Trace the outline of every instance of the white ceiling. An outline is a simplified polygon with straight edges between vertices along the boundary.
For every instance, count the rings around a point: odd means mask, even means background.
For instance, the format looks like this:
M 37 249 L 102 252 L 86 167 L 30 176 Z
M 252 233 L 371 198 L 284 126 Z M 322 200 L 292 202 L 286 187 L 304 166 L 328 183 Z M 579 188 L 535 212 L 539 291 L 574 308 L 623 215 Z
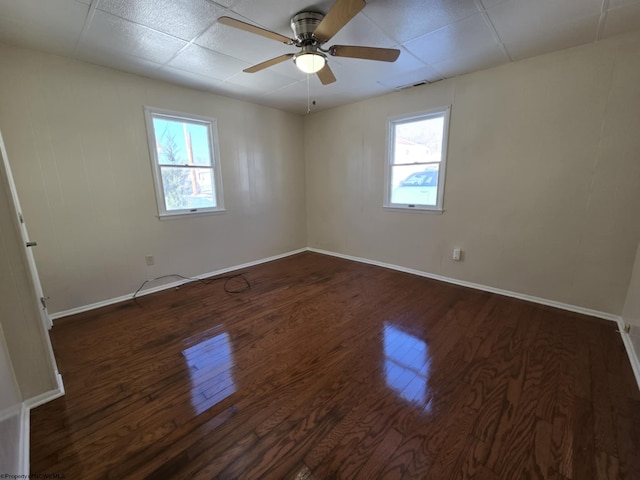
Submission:
M 291 16 L 302 10 L 328 11 L 334 0 L 0 0 L 0 41 L 54 53 L 84 61 L 300 113 L 307 111 L 307 77 L 288 61 L 254 74 L 242 73 L 244 68 L 282 54 L 297 52 L 296 48 L 217 23 L 217 18 L 223 15 L 231 16 L 292 38 L 289 22 Z M 329 61 L 338 82 L 323 87 L 315 75 L 309 78 L 310 97 L 317 102 L 316 111 L 423 82 L 431 82 L 524 58 L 595 41 L 640 28 L 640 0 L 368 0 L 364 9 L 326 45 L 339 44 L 399 48 L 402 54 L 395 63 L 331 57 Z

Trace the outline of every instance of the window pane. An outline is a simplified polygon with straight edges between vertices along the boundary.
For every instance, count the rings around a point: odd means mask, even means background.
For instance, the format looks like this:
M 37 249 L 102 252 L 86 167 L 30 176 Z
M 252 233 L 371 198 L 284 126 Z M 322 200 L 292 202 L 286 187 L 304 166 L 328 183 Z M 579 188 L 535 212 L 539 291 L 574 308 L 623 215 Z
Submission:
M 166 211 L 174 210 L 206 208 L 216 207 L 215 184 L 213 180 L 213 171 L 208 168 L 185 168 L 162 166 L 161 171 L 165 200 Z
M 208 125 L 171 120 L 161 117 L 153 117 L 153 123 L 158 154 L 158 160 L 161 165 L 194 165 L 211 166 L 211 161 Z
M 444 117 L 439 116 L 410 122 L 396 124 L 394 128 L 395 137 L 394 154 L 393 164 L 406 164 L 422 162 L 439 162 L 441 158 L 444 121 Z
M 420 205 L 434 206 L 437 204 L 439 164 L 433 164 L 426 167 L 423 165 L 405 165 L 392 167 L 392 179 L 391 204 Z

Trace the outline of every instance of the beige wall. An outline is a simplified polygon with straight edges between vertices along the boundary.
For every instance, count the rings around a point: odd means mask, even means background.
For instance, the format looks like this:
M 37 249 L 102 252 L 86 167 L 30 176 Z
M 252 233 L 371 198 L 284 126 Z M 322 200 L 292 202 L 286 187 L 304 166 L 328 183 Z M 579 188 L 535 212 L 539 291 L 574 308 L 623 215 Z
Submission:
M 39 242 L 35 254 L 43 286 L 52 314 L 134 292 L 144 280 L 172 273 L 192 276 L 306 247 L 303 138 L 302 117 L 284 112 L 23 49 L 0 45 L 0 123 L 31 237 Z M 162 221 L 158 220 L 143 111 L 145 105 L 217 118 L 226 214 Z M 155 266 L 145 266 L 145 254 L 155 255 Z
M 623 308 L 640 233 L 640 224 L 636 221 L 640 204 L 640 34 L 633 34 L 379 97 L 312 115 L 305 119 L 308 246 L 412 268 L 444 276 L 619 315 Z M 452 104 L 444 215 L 382 210 L 387 118 Z M 451 261 L 451 250 L 457 245 L 465 251 L 464 262 Z
M 635 352 L 636 356 L 640 361 L 640 243 L 635 259 L 632 276 L 623 312 L 623 318 L 624 322 L 630 324 L 632 328 L 630 336 Z
M 0 46 L 0 123 L 32 237 L 40 243 L 35 252 L 43 285 L 53 313 L 132 293 L 144 280 L 171 273 L 191 276 L 309 246 L 405 266 L 437 274 L 615 314 L 622 313 L 640 228 L 635 219 L 640 201 L 640 136 L 636 134 L 640 119 L 640 34 L 633 34 L 321 112 L 304 118 L 272 109 L 14 47 Z M 143 115 L 143 104 L 218 118 L 226 215 L 158 221 Z M 387 117 L 452 104 L 444 215 L 382 210 Z M 463 263 L 450 260 L 454 245 L 466 250 Z M 157 265 L 146 267 L 144 255 L 154 254 Z

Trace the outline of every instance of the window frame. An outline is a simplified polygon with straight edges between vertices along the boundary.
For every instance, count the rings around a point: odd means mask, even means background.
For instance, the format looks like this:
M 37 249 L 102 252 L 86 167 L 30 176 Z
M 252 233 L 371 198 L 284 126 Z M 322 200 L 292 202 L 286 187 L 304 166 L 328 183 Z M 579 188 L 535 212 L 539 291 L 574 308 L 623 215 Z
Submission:
M 158 214 L 159 219 L 182 218 L 190 216 L 220 214 L 225 212 L 218 141 L 217 120 L 213 118 L 194 114 L 179 112 L 155 107 L 144 106 L 144 110 L 148 144 L 152 169 Z M 213 176 L 213 183 L 215 190 L 216 207 L 190 208 L 175 210 L 167 210 L 161 167 L 156 146 L 156 137 L 153 118 L 162 118 L 177 121 L 207 126 L 211 165 L 181 165 L 180 168 L 210 169 Z
M 451 105 L 440 107 L 409 114 L 395 116 L 387 118 L 387 155 L 385 173 L 384 203 L 382 208 L 392 210 L 415 211 L 429 213 L 442 213 L 444 209 L 444 196 L 447 158 L 447 153 Z M 443 128 L 441 158 L 439 162 L 426 161 L 409 164 L 394 164 L 395 152 L 395 129 L 396 125 L 404 124 L 437 117 L 443 117 Z M 438 187 L 435 205 L 396 203 L 391 203 L 392 189 L 393 167 L 397 165 L 430 165 L 438 163 Z

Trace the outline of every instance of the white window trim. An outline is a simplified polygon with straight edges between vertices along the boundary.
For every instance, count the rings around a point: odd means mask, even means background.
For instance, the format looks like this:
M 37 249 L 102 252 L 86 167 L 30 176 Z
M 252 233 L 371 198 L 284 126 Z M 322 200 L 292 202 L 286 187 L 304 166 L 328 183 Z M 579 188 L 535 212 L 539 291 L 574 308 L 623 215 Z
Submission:
M 145 119 L 150 157 L 152 168 L 158 213 L 160 220 L 176 218 L 184 218 L 188 216 L 199 216 L 225 213 L 220 163 L 220 158 L 218 142 L 217 120 L 214 118 L 180 112 L 148 106 L 144 106 Z M 165 204 L 164 189 L 156 145 L 156 141 L 153 120 L 153 115 L 166 116 L 178 120 L 182 120 L 206 124 L 209 130 L 209 148 L 212 155 L 212 167 L 214 179 L 216 196 L 216 207 L 176 210 L 166 211 Z
M 385 173 L 385 177 L 384 200 L 383 209 L 388 210 L 398 210 L 427 213 L 442 213 L 444 210 L 444 197 L 449 127 L 450 114 L 451 106 L 435 108 L 406 115 L 393 116 L 387 118 L 387 153 Z M 443 116 L 443 125 L 442 154 L 438 176 L 438 186 L 437 201 L 435 206 L 425 205 L 415 205 L 391 203 L 391 183 L 395 141 L 395 124 L 415 121 L 419 119 L 438 116 Z M 430 164 L 434 162 L 423 162 L 426 164 Z

